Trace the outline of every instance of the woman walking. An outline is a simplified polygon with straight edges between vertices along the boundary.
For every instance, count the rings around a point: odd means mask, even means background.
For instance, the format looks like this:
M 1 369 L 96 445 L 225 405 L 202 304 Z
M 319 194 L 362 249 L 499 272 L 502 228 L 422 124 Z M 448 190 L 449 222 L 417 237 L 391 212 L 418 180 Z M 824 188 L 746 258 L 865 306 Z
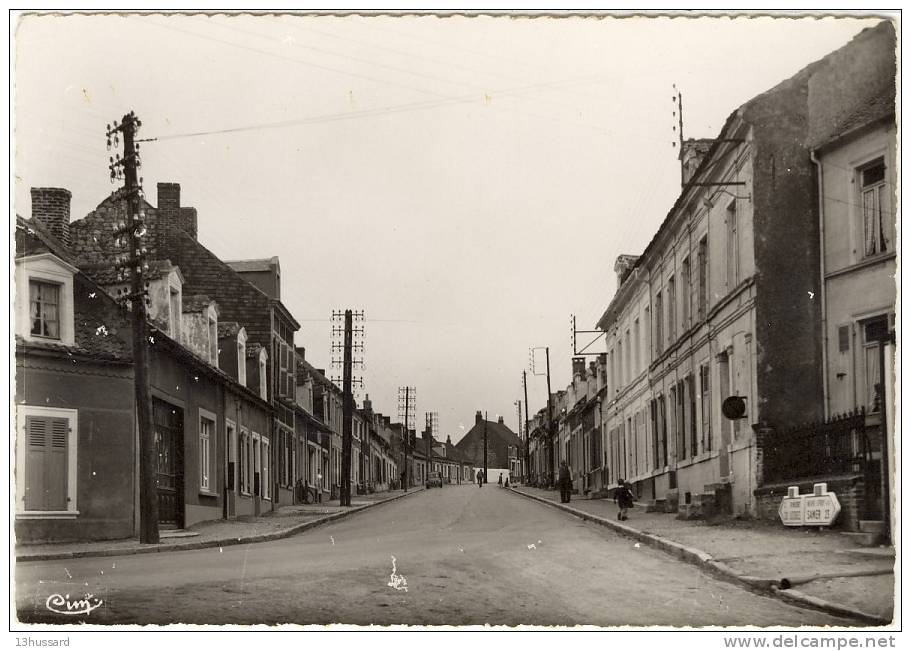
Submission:
M 560 491 L 561 499 L 561 503 L 569 503 L 571 498 L 572 486 L 571 472 L 566 461 L 562 461 L 560 467 L 558 478 L 558 487 Z

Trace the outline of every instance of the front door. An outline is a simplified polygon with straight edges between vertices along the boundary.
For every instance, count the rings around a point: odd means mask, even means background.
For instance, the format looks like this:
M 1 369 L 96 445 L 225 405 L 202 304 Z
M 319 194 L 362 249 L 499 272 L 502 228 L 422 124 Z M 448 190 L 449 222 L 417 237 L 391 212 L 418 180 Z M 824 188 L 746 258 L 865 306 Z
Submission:
M 157 477 L 158 509 L 159 524 L 181 528 L 184 522 L 183 474 L 183 409 L 153 398 L 153 419 L 158 460 Z

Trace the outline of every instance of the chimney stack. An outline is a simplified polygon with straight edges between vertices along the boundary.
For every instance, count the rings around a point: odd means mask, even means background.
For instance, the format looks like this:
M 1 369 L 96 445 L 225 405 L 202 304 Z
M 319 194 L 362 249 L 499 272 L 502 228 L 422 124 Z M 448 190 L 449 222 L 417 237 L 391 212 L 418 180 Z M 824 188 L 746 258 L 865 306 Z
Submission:
M 69 230 L 71 194 L 67 189 L 45 187 L 43 188 L 31 188 L 32 217 L 67 247 L 70 243 L 70 234 Z
M 504 424 L 504 420 L 503 416 L 499 416 L 498 419 L 498 424 L 502 425 Z
M 573 376 L 579 376 L 584 377 L 586 369 L 586 361 L 584 357 L 573 357 L 572 360 L 572 366 Z
M 620 287 L 629 275 L 639 258 L 639 256 L 626 254 L 622 254 L 617 257 L 614 266 L 614 270 L 617 275 L 617 286 Z
M 179 226 L 180 208 L 180 185 L 177 183 L 167 183 L 159 182 L 157 185 L 157 202 L 158 218 L 160 226 L 165 233 L 170 233 Z
M 197 239 L 197 233 L 198 229 L 197 224 L 197 212 L 196 208 L 188 207 L 179 207 L 178 224 L 181 230 L 189 234 L 193 239 Z
M 476 414 L 476 424 L 481 423 L 483 419 L 481 411 L 477 411 Z
M 683 141 L 680 155 L 683 169 L 683 184 L 685 185 L 691 181 L 694 174 L 711 147 L 714 141 L 711 139 L 694 139 L 690 138 Z

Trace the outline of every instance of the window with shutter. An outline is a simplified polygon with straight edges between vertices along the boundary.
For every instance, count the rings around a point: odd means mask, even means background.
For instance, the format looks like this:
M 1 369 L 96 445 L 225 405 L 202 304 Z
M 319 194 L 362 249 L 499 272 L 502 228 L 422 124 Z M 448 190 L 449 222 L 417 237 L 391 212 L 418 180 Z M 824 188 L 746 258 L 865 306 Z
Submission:
M 25 424 L 27 443 L 24 474 L 24 506 L 26 511 L 65 511 L 68 507 L 68 480 L 69 476 L 68 463 L 69 459 L 68 442 L 70 425 L 68 419 L 42 416 L 27 415 Z

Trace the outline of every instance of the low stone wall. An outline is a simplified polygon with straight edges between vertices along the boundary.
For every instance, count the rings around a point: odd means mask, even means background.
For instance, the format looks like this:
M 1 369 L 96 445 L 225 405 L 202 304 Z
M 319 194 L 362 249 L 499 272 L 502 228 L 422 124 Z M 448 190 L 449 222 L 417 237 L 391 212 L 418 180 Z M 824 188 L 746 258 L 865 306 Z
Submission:
M 859 531 L 858 521 L 864 519 L 865 489 L 863 475 L 849 475 L 827 478 L 820 478 L 763 485 L 755 490 L 758 518 L 774 521 L 780 521 L 778 511 L 782 498 L 787 496 L 788 486 L 798 486 L 801 494 L 811 494 L 815 483 L 825 482 L 829 491 L 835 493 L 841 506 L 841 512 L 832 527 L 848 531 Z

